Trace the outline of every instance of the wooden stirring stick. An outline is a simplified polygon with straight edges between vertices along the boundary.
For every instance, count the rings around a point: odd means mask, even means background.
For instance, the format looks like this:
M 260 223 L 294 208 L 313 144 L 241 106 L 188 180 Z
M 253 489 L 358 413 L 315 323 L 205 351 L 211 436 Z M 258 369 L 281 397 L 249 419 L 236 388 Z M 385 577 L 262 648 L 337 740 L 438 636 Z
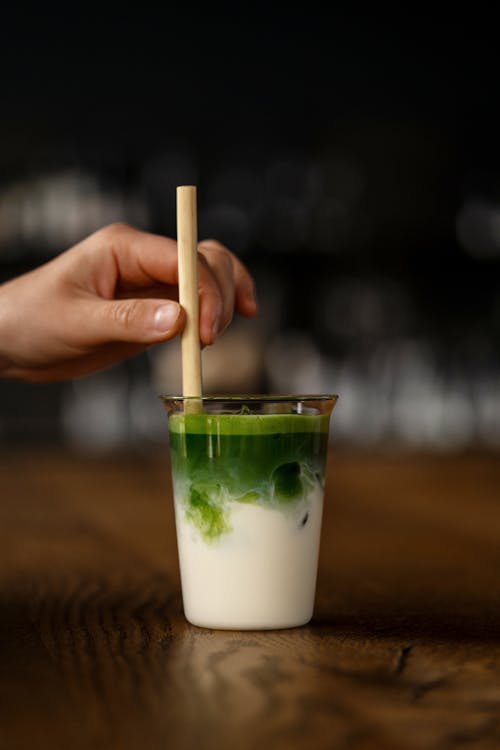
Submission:
M 201 360 L 199 325 L 199 309 L 198 286 L 197 257 L 197 219 L 196 186 L 178 186 L 177 191 L 177 230 L 179 285 L 179 301 L 186 313 L 186 323 L 181 339 L 182 361 L 182 379 L 183 397 L 202 398 Z M 201 402 L 194 401 L 185 403 L 185 411 L 201 411 Z

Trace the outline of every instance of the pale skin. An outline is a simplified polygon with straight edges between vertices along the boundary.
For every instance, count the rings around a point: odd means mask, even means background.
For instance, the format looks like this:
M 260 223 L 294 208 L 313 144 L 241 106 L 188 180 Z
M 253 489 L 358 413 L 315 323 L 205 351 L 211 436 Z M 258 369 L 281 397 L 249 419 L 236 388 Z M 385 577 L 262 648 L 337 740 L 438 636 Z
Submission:
M 140 231 L 124 224 L 114 224 L 100 230 L 49 262 L 0 286 L 0 376 L 36 382 L 58 381 L 82 376 L 114 364 L 155 344 L 170 340 L 181 333 L 185 324 L 185 313 L 178 303 L 177 243 L 172 239 Z M 251 318 L 257 311 L 253 280 L 241 261 L 216 240 L 206 240 L 198 245 L 199 317 L 201 346 L 211 345 L 231 321 L 234 311 Z

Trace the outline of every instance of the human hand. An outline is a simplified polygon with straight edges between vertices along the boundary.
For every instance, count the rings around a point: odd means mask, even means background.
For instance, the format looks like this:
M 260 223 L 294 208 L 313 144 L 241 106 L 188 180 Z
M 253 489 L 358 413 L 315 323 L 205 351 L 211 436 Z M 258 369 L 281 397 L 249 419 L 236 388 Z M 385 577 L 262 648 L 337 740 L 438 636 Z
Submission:
M 170 340 L 182 332 L 186 316 L 178 303 L 177 243 L 171 239 L 139 231 L 125 224 L 114 224 L 97 231 L 77 245 L 36 269 L 0 286 L 0 375 L 32 381 L 52 381 L 81 376 L 110 365 L 160 342 Z M 202 345 L 212 344 L 217 336 L 231 321 L 234 310 L 248 317 L 255 315 L 257 309 L 252 278 L 237 257 L 215 240 L 199 243 L 199 262 L 200 338 Z

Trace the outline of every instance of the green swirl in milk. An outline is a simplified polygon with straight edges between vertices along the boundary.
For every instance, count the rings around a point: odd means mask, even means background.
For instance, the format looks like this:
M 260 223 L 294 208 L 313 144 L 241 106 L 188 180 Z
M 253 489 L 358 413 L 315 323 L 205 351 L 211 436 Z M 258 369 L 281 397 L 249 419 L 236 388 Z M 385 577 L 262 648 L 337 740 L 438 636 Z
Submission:
M 183 506 L 186 520 L 196 528 L 205 541 L 212 542 L 231 531 L 231 511 L 237 504 L 254 503 L 267 508 L 289 513 L 300 513 L 303 519 L 311 489 L 323 482 L 328 431 L 328 416 L 295 414 L 271 415 L 242 414 L 238 415 L 185 414 L 170 416 L 170 447 L 176 500 Z

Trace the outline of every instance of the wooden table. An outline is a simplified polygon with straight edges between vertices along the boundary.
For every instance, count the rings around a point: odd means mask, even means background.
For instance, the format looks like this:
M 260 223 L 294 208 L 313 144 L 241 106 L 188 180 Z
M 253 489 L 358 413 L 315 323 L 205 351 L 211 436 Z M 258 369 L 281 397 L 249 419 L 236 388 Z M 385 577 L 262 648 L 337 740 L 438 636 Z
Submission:
M 168 469 L 165 456 L 94 459 L 52 454 L 4 454 L 0 460 L 0 750 L 44 749 L 213 748 L 329 749 L 500 748 L 500 462 L 497 456 L 475 455 L 448 457 L 333 454 L 330 461 L 316 615 L 311 625 L 297 630 L 266 632 L 219 632 L 193 628 L 182 617 Z

